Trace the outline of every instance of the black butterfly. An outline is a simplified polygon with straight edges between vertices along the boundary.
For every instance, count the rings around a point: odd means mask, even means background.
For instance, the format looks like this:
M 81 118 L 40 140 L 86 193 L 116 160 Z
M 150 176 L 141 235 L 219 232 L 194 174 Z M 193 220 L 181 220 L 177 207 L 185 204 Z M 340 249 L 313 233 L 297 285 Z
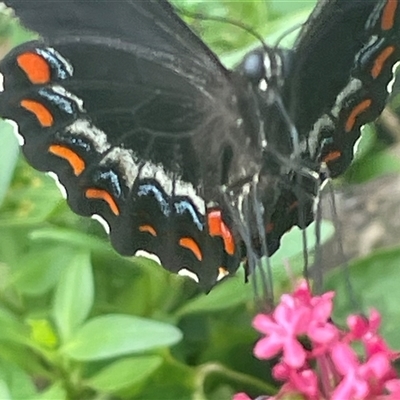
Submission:
M 234 72 L 227 70 L 210 50 L 180 19 L 166 0 L 69 0 L 30 1 L 6 0 L 25 26 L 39 33 L 43 39 L 24 44 L 11 51 L 0 64 L 0 71 L 4 77 L 4 89 L 0 99 L 0 116 L 17 121 L 24 142 L 23 151 L 30 164 L 38 170 L 55 172 L 68 194 L 68 204 L 78 214 L 88 216 L 97 215 L 107 222 L 113 247 L 122 255 L 132 255 L 142 250 L 157 255 L 167 270 L 194 278 L 207 290 L 225 276 L 234 273 L 247 253 L 270 255 L 278 248 L 281 236 L 294 225 L 306 226 L 313 220 L 312 207 L 322 164 L 327 164 L 331 177 L 342 173 L 352 161 L 354 143 L 358 139 L 362 125 L 375 119 L 381 112 L 387 97 L 386 87 L 392 77 L 392 68 L 399 55 L 400 8 L 397 0 L 321 0 L 302 29 L 293 50 L 263 47 L 248 54 Z

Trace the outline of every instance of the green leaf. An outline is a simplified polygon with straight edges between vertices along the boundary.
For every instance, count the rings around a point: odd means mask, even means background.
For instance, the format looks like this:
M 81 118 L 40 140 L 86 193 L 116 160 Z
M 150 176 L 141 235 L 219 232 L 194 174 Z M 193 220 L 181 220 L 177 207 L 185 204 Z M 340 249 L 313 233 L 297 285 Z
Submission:
M 145 380 L 162 364 L 163 358 L 159 356 L 141 356 L 137 357 L 132 357 L 117 361 L 102 370 L 96 375 L 92 377 L 85 382 L 89 387 L 101 392 L 114 393 L 122 389 L 135 386 Z
M 94 285 L 92 273 L 92 269 L 89 252 L 83 252 L 78 254 L 70 260 L 70 263 L 63 273 L 59 281 L 57 286 L 54 300 L 53 313 L 59 332 L 63 342 L 67 341 L 77 329 L 86 319 L 93 305 L 94 291 Z
M 43 348 L 52 350 L 55 349 L 58 344 L 58 338 L 51 323 L 45 319 L 31 318 L 26 321 L 30 325 L 31 331 L 31 338 L 34 342 L 36 344 Z
M 30 235 L 30 239 L 34 241 L 53 241 L 69 245 L 73 247 L 80 247 L 89 250 L 94 250 L 103 251 L 108 248 L 108 244 L 103 240 L 91 235 L 76 231 L 76 230 L 55 227 L 53 228 L 47 228 L 37 229 L 33 231 Z
M 192 300 L 186 302 L 182 308 L 178 310 L 176 314 L 180 317 L 187 314 L 222 311 L 222 310 L 236 306 L 254 298 L 254 294 L 251 285 L 245 284 L 244 271 L 242 267 L 235 275 L 234 277 L 225 279 L 221 284 L 216 286 L 208 295 L 202 294 Z
M 65 246 L 58 245 L 56 246 L 47 246 L 44 248 L 34 248 L 18 260 L 19 267 L 16 268 L 11 278 L 11 283 L 15 286 L 23 293 L 31 295 L 39 295 L 44 293 L 54 286 L 60 278 L 60 274 L 67 266 L 70 262 L 70 260 L 77 251 Z
M 0 365 L 0 382 L 3 382 L 3 385 L 0 385 L 0 393 L 5 388 L 4 383 L 8 389 L 11 396 L 9 397 L 13 400 L 24 400 L 32 398 L 32 396 L 36 394 L 36 390 L 30 376 L 26 372 L 12 364 L 3 362 Z M 4 397 L 0 397 L 2 399 Z
M 28 328 L 17 320 L 13 315 L 4 309 L 0 309 L 0 340 L 4 340 L 11 341 L 18 343 L 26 344 L 28 341 Z
M 398 297 L 400 277 L 400 248 L 396 247 L 388 250 L 379 251 L 368 257 L 356 261 L 350 264 L 348 268 L 350 279 L 351 289 L 358 302 L 357 307 L 361 307 L 362 311 L 367 313 L 369 309 L 376 308 L 382 315 L 383 328 L 381 332 L 392 347 L 398 350 L 400 349 L 400 338 L 398 324 L 400 317 L 400 310 Z M 336 291 L 335 300 L 335 315 L 343 322 L 350 313 L 354 313 L 354 304 L 351 304 L 349 291 L 347 284 L 347 278 L 344 273 L 343 267 L 339 267 L 329 274 L 326 280 L 326 288 Z
M 108 358 L 136 352 L 141 352 L 152 349 L 172 345 L 180 341 L 182 337 L 180 330 L 174 326 L 163 323 L 136 317 L 125 315 L 113 314 L 95 318 L 89 321 L 79 329 L 73 337 L 62 347 L 61 351 L 71 358 L 83 361 L 90 361 Z
M 23 176 L 16 176 L 15 181 L 8 192 L 0 218 L 0 226 L 5 227 L 25 227 L 37 224 L 46 220 L 60 203 L 61 195 L 54 182 L 50 177 L 45 175 L 30 168 L 21 168 Z
M 273 263 L 281 265 L 283 260 L 286 260 L 303 252 L 303 231 L 297 227 L 293 227 L 290 231 L 284 234 L 281 240 L 281 245 L 271 259 Z M 321 243 L 325 242 L 332 237 L 334 230 L 333 224 L 328 221 L 321 221 Z M 315 234 L 316 224 L 312 223 L 306 230 L 307 238 L 307 246 L 309 251 L 313 251 L 316 244 L 316 236 Z
M 68 398 L 67 394 L 65 390 L 62 386 L 61 384 L 55 384 L 41 393 L 35 396 L 32 400 L 68 400 Z
M 1 206 L 10 183 L 13 175 L 14 169 L 18 159 L 19 149 L 18 142 L 13 132 L 13 127 L 9 124 L 3 121 L 0 121 L 0 135 L 1 139 L 0 154 L 0 206 Z
M 195 391 L 201 383 L 203 377 L 199 377 L 198 370 L 178 362 L 168 363 L 164 362 L 157 372 L 151 375 L 149 379 L 143 387 L 141 393 L 134 399 L 159 400 L 182 400 L 195 399 L 200 400 L 206 398 L 203 396 L 196 395 Z
M 352 166 L 351 165 L 351 170 L 347 171 L 346 175 L 349 181 L 358 183 L 367 181 L 385 175 L 392 173 L 398 173 L 400 170 L 400 162 L 397 156 L 394 155 L 387 151 L 375 151 L 377 152 L 367 154 L 369 155 Z
M 290 1 L 274 0 L 270 0 L 271 8 L 274 12 L 284 15 L 288 13 L 292 13 L 300 9 L 305 8 L 303 9 L 308 9 L 308 12 L 310 12 L 310 8 L 314 6 L 316 1 L 317 0 L 297 0 L 294 2 Z
M 297 227 L 293 227 L 290 231 L 284 234 L 281 240 L 281 244 L 279 248 L 271 258 L 270 262 L 273 276 L 273 282 L 276 289 L 275 291 L 278 292 L 287 285 L 289 279 L 287 267 L 288 265 L 290 269 L 290 274 L 297 276 L 302 276 L 304 268 L 303 249 L 303 230 Z M 305 231 L 307 239 L 307 252 L 310 264 L 312 261 L 312 253 L 316 245 L 316 223 L 312 223 Z M 328 221 L 321 221 L 320 231 L 321 239 L 321 243 L 324 243 L 334 235 L 334 227 L 332 223 Z
M 0 379 L 0 399 L 5 400 L 13 400 L 10 393 L 9 389 L 6 382 L 2 379 Z
M 47 366 L 43 365 L 43 359 L 37 356 L 38 354 L 31 351 L 32 348 L 37 348 L 31 339 L 29 345 L 30 348 L 28 350 L 26 344 L 20 344 L 13 341 L 0 341 L 0 355 L 1 353 L 0 361 L 6 364 L 15 365 L 19 366 L 21 369 L 27 372 L 32 376 L 44 376 L 48 373 Z
M 360 139 L 356 143 L 354 147 L 354 157 L 353 164 L 359 160 L 362 162 L 363 158 L 372 152 L 375 145 L 377 141 L 377 136 L 376 127 L 372 124 L 362 126 Z

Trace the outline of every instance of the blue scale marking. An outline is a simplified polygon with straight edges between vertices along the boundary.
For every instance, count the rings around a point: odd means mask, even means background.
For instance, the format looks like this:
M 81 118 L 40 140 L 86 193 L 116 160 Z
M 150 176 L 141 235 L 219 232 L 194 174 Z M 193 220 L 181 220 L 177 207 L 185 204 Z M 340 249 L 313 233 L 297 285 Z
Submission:
M 110 181 L 113 188 L 113 193 L 114 193 L 119 197 L 121 196 L 122 192 L 119 179 L 118 180 L 118 175 L 116 174 L 112 171 L 104 171 L 106 172 L 101 172 L 100 177 L 100 178 L 105 180 Z
M 40 89 L 38 92 L 42 97 L 48 100 L 59 107 L 60 109 L 69 114 L 73 116 L 74 112 L 71 101 L 60 95 L 46 89 Z
M 54 49 L 49 48 L 45 50 L 37 48 L 36 52 L 40 55 L 50 64 L 52 68 L 56 70 L 57 76 L 59 79 L 63 80 L 71 77 L 72 76 L 68 71 L 64 63 L 59 60 L 57 52 L 56 53 Z
M 155 186 L 150 184 L 139 185 L 138 195 L 141 196 L 146 196 L 150 194 L 153 194 L 159 204 L 160 204 L 161 210 L 165 216 L 169 216 L 171 213 L 171 211 L 168 203 L 164 197 L 162 192 Z
M 174 204 L 175 209 L 178 214 L 184 214 L 186 211 L 190 213 L 191 216 L 193 221 L 196 225 L 199 230 L 203 232 L 204 226 L 204 224 L 199 220 L 198 216 L 194 207 L 190 202 L 186 200 L 182 200 L 181 202 L 175 203 Z
M 74 145 L 83 149 L 86 151 L 90 151 L 91 150 L 91 146 L 85 141 L 81 139 L 83 138 L 75 137 L 69 138 L 69 140 L 68 141 L 64 140 L 66 139 L 65 137 L 61 137 L 61 139 L 62 139 L 68 143 Z

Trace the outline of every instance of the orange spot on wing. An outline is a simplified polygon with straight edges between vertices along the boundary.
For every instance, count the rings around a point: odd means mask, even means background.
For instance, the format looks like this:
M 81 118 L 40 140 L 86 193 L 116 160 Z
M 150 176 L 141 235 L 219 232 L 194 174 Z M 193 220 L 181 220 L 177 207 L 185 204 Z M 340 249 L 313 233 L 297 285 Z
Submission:
M 336 160 L 340 158 L 342 154 L 340 151 L 336 150 L 330 152 L 324 156 L 322 161 L 326 163 L 328 163 Z
M 155 229 L 150 225 L 143 225 L 139 226 L 139 232 L 145 232 L 149 233 L 153 236 L 156 237 L 157 235 L 157 233 Z
M 22 100 L 20 104 L 21 104 L 21 106 L 35 115 L 42 127 L 49 127 L 53 125 L 54 120 L 52 115 L 48 109 L 42 104 L 36 101 L 32 100 Z
M 357 117 L 369 108 L 372 103 L 371 99 L 366 99 L 361 102 L 353 109 L 348 118 L 345 125 L 345 132 L 349 132 L 353 129 L 356 122 Z
M 120 213 L 119 208 L 112 196 L 105 190 L 90 188 L 92 189 L 87 189 L 85 193 L 86 197 L 90 199 L 100 199 L 105 201 L 109 206 L 111 210 L 114 214 L 118 216 Z
M 395 23 L 395 16 L 398 5 L 398 0 L 387 0 L 383 10 L 381 22 L 381 26 L 382 30 L 386 31 L 392 29 Z
M 75 175 L 78 176 L 84 171 L 85 167 L 85 161 L 78 155 L 72 150 L 64 146 L 58 145 L 51 145 L 49 148 L 49 152 L 57 156 L 66 160 L 70 165 Z
M 41 56 L 35 53 L 23 53 L 17 57 L 17 62 L 20 68 L 24 71 L 31 83 L 36 84 L 40 84 L 49 83 L 51 76 L 50 67 L 47 61 Z
M 392 55 L 395 50 L 395 46 L 389 46 L 383 50 L 378 56 L 375 60 L 374 63 L 371 73 L 372 77 L 375 79 L 379 76 L 382 70 L 387 59 Z
M 193 238 L 185 237 L 179 240 L 179 245 L 188 249 L 192 252 L 199 261 L 202 261 L 203 257 L 202 253 L 198 245 Z
M 223 240 L 225 250 L 228 254 L 233 255 L 235 251 L 235 244 L 232 232 L 227 226 L 222 219 L 221 210 L 214 210 L 208 213 L 208 222 L 209 234 L 212 236 L 221 236 Z

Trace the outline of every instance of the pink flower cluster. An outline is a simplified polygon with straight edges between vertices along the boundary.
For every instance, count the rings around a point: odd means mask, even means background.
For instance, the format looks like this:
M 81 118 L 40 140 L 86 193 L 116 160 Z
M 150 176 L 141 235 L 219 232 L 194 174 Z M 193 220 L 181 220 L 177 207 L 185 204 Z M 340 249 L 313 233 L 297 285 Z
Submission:
M 380 316 L 374 309 L 368 319 L 359 315 L 352 315 L 347 319 L 348 330 L 344 331 L 335 326 L 331 320 L 334 292 L 328 292 L 320 296 L 313 296 L 306 281 L 302 281 L 293 294 L 283 295 L 279 304 L 271 315 L 258 314 L 253 321 L 253 327 L 266 336 L 258 341 L 254 349 L 255 356 L 260 359 L 270 359 L 280 355 L 279 362 L 275 365 L 272 372 L 275 379 L 284 382 L 277 396 L 267 398 L 271 400 L 285 399 L 297 394 L 296 398 L 311 400 L 400 400 L 400 382 L 391 363 L 400 355 L 391 351 L 383 338 L 379 336 Z M 234 396 L 234 400 L 252 400 L 245 393 L 239 393 Z M 362 357 L 355 352 L 353 345 L 361 342 L 363 353 Z

